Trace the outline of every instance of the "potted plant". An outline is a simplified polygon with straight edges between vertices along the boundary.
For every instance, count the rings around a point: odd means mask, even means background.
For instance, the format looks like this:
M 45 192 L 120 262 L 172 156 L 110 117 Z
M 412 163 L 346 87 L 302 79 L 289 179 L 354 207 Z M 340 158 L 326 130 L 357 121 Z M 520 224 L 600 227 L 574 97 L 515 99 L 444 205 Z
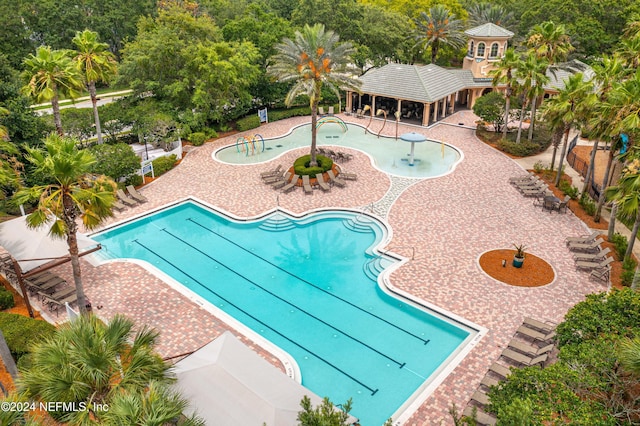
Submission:
M 525 256 L 525 245 L 523 244 L 518 245 L 514 244 L 513 244 L 516 250 L 513 261 L 512 263 L 514 267 L 519 268 L 521 268 L 523 264 Z

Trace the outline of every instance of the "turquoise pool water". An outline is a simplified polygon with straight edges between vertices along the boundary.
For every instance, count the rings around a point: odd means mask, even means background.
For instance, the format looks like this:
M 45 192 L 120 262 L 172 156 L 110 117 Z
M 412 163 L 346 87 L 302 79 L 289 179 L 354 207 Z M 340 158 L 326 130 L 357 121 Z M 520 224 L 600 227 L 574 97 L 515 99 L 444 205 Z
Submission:
M 364 132 L 364 128 L 356 125 L 348 124 L 346 133 L 342 126 L 336 123 L 326 123 L 318 129 L 317 142 L 319 147 L 330 145 L 341 146 L 357 149 L 365 152 L 371 156 L 377 168 L 387 173 L 400 176 L 418 178 L 427 178 L 440 176 L 451 172 L 462 159 L 461 152 L 449 145 L 435 141 L 428 141 L 415 144 L 414 165 L 409 165 L 410 143 L 394 138 L 380 137 Z M 252 164 L 270 160 L 292 149 L 311 145 L 311 125 L 303 125 L 295 128 L 290 134 L 282 137 L 266 140 L 250 135 L 248 139 L 256 142 L 235 144 L 222 148 L 214 153 L 214 157 L 221 161 L 234 164 Z M 343 166 L 348 170 L 348 162 Z M 395 125 L 388 122 L 389 126 Z
M 317 213 L 298 220 L 279 212 L 259 221 L 237 222 L 192 202 L 186 202 L 91 236 L 103 245 L 102 255 L 111 258 L 134 258 L 149 262 L 189 289 L 290 354 L 299 365 L 302 375 L 302 384 L 321 396 L 328 396 L 336 404 L 353 397 L 352 414 L 360 419 L 363 426 L 379 426 L 408 400 L 442 364 L 448 362 L 472 335 L 472 331 L 383 292 L 376 281 L 379 272 L 396 260 L 374 254 L 373 248 L 385 238 L 384 227 L 375 220 L 344 211 Z

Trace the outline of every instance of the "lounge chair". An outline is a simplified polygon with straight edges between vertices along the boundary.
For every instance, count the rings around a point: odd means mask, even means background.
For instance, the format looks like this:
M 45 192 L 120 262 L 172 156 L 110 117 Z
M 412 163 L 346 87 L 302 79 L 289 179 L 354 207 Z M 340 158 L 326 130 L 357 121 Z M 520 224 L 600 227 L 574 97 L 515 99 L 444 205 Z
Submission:
M 567 195 L 568 196 L 565 196 L 564 200 L 560 202 L 555 206 L 555 210 L 556 210 L 560 213 L 563 209 L 566 214 L 566 210 L 568 209 L 568 203 L 571 199 L 571 197 Z
M 320 106 L 318 108 L 318 114 L 322 116 L 324 116 L 325 115 L 324 108 Z
M 477 407 L 467 406 L 463 411 L 462 415 L 471 418 L 475 418 L 476 424 L 480 425 L 491 426 L 495 425 L 497 421 L 495 417 L 482 411 L 477 409 Z
M 328 170 L 327 173 L 329 177 L 330 182 L 340 187 L 346 187 L 346 183 L 344 180 L 337 178 L 333 172 L 333 170 Z
M 520 352 L 529 356 L 535 357 L 551 352 L 555 346 L 555 344 L 549 344 L 545 346 L 540 348 L 512 338 L 508 345 L 509 348 L 514 349 Z
M 492 372 L 497 375 L 503 379 L 507 378 L 511 373 L 511 369 L 510 368 L 494 362 L 489 368 L 489 371 Z
M 500 381 L 486 375 L 485 376 L 481 381 L 480 384 L 488 388 L 498 385 Z
M 357 180 L 357 174 L 353 173 L 344 172 L 342 169 L 338 169 L 339 174 L 339 178 L 340 177 L 346 180 Z
M 295 174 L 294 174 L 290 182 L 283 186 L 281 190 L 284 194 L 294 189 L 297 185 L 297 183 L 299 179 L 299 175 Z
M 568 246 L 571 251 L 587 252 L 592 253 L 601 251 L 600 245 L 605 241 L 601 238 L 599 238 L 594 241 L 590 243 L 568 243 Z
M 146 202 L 147 198 L 137 191 L 133 185 L 128 185 L 126 188 L 130 196 L 135 200 L 141 203 Z
M 281 174 L 283 166 L 282 165 L 278 165 L 277 167 L 271 170 L 263 172 L 260 174 L 261 178 L 263 178 L 275 175 Z
M 555 324 L 551 324 L 540 321 L 529 317 L 525 317 L 523 321 L 524 325 L 530 328 L 536 329 L 545 333 L 548 333 L 555 330 Z
M 604 260 L 607 254 L 611 251 L 609 247 L 605 247 L 601 252 L 591 254 L 587 253 L 577 253 L 574 257 L 574 261 L 598 262 Z
M 77 302 L 77 295 L 74 290 L 74 293 L 62 298 L 57 299 L 49 298 L 44 302 L 48 308 L 50 312 L 56 312 L 56 315 L 58 315 L 58 311 L 60 308 L 64 308 L 67 303 L 70 305 Z M 89 304 L 88 299 L 86 299 L 88 304 Z
M 116 193 L 118 198 L 120 201 L 128 206 L 134 206 L 138 203 L 135 200 L 125 194 L 122 190 L 123 189 L 118 189 Z
M 611 268 L 608 265 L 606 268 L 600 269 L 596 269 L 592 271 L 591 272 L 589 278 L 591 280 L 596 280 L 601 281 L 607 283 L 609 282 Z
M 66 298 L 71 295 L 75 293 L 76 289 L 72 286 L 65 286 L 59 290 L 52 293 L 44 293 L 38 292 L 42 297 L 44 302 L 50 299 L 56 300 L 60 300 Z
M 55 292 L 55 287 L 66 284 L 65 280 L 57 276 L 52 274 L 53 276 L 43 281 L 37 281 L 37 282 L 26 279 L 25 282 L 30 293 L 34 294 L 38 293 L 42 295 L 45 294 L 51 294 Z
M 329 116 L 333 116 L 334 114 L 334 108 L 333 106 L 329 106 L 328 109 L 328 114 Z
M 502 351 L 501 356 L 517 363 L 524 366 L 533 366 L 538 364 L 543 365 L 548 358 L 548 353 L 543 354 L 535 357 L 530 357 L 517 352 L 507 348 Z
M 263 177 L 262 179 L 264 184 L 272 184 L 278 181 L 283 179 L 283 175 L 284 176 L 282 172 L 279 173 L 271 176 Z
M 518 333 L 538 341 L 543 342 L 548 342 L 555 338 L 557 332 L 553 331 L 545 333 L 535 330 L 524 325 L 522 325 L 517 329 L 516 333 Z
M 536 178 L 536 176 L 530 173 L 526 174 L 528 175 L 522 175 L 516 176 L 509 178 L 509 183 L 515 184 L 516 183 L 533 182 Z
M 594 269 L 603 269 L 613 262 L 615 260 L 611 257 L 607 257 L 607 258 L 599 262 L 580 261 L 576 262 L 576 269 L 586 270 L 590 271 Z
M 269 184 L 271 185 L 273 189 L 278 189 L 284 187 L 290 180 L 292 175 L 290 172 L 286 172 L 284 175 L 277 180 Z
M 358 108 L 356 111 L 356 118 L 363 118 L 363 112 L 361 108 Z
M 595 230 L 597 231 L 593 231 L 591 235 L 575 237 L 567 237 L 564 242 L 568 245 L 571 243 L 589 243 L 593 241 L 601 235 L 600 231 Z
M 119 211 L 123 211 L 127 206 L 121 202 L 117 200 L 114 200 L 112 207 Z
M 514 181 L 513 185 L 520 190 L 532 189 L 537 188 L 543 185 L 544 185 L 544 181 L 540 180 L 537 176 L 531 179 L 532 180 L 515 182 Z
M 483 392 L 479 390 L 475 391 L 471 398 L 471 400 L 477 403 L 482 406 L 484 406 L 490 404 L 490 400 L 487 395 Z
M 316 178 L 318 186 L 324 191 L 327 192 L 331 190 L 330 186 L 324 180 L 323 174 L 321 173 L 315 175 Z
M 309 176 L 307 175 L 303 175 L 302 178 L 303 189 L 305 194 L 313 195 L 313 189 L 310 183 Z

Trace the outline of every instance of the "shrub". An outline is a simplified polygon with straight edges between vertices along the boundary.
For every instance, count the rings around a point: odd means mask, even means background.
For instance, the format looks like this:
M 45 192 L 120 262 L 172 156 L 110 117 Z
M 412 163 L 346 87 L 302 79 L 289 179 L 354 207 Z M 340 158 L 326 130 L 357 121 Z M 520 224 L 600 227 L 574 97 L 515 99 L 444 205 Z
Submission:
M 154 172 L 155 178 L 165 173 L 173 168 L 177 160 L 177 156 L 175 154 L 171 154 L 173 155 L 160 157 L 152 161 Z
M 580 199 L 579 203 L 587 214 L 594 217 L 597 207 L 596 203 L 586 194 L 583 194 L 583 195 Z
M 124 186 L 132 185 L 135 187 L 140 186 L 142 185 L 144 181 L 142 176 L 137 174 L 132 174 L 125 179 Z
M 91 172 L 98 174 L 102 174 L 110 177 L 117 182 L 122 178 L 128 176 L 135 171 L 140 168 L 140 159 L 131 148 L 130 146 L 124 143 L 109 144 L 106 143 L 98 145 L 94 145 L 88 149 L 95 157 L 97 161 L 91 166 Z
M 310 155 L 305 155 L 298 158 L 294 163 L 294 173 L 301 176 L 303 175 L 314 176 L 319 173 L 323 173 L 332 168 L 333 162 L 330 158 L 320 155 L 315 156 L 319 165 L 314 167 L 309 167 Z
M 191 143 L 195 146 L 201 146 L 204 142 L 206 140 L 206 136 L 204 132 L 194 132 L 196 133 L 191 133 L 188 138 Z
M 251 115 L 238 120 L 237 119 L 236 125 L 237 131 L 244 131 L 260 127 L 260 121 L 258 115 Z
M 631 285 L 635 274 L 635 269 L 638 263 L 632 258 L 628 258 L 623 261 L 621 277 L 622 285 L 627 287 Z
M 309 105 L 304 107 L 298 107 L 290 108 L 282 110 L 273 110 L 268 112 L 268 117 L 270 122 L 284 119 L 297 116 L 303 116 L 310 115 L 311 111 Z
M 611 242 L 615 245 L 615 251 L 619 260 L 623 260 L 628 246 L 628 242 L 627 238 L 619 233 L 615 233 L 612 238 Z
M 15 306 L 15 303 L 14 298 L 12 293 L 3 287 L 0 287 L 0 310 L 5 310 L 11 308 Z
M 526 140 L 519 143 L 512 142 L 508 140 L 502 139 L 497 142 L 497 146 L 500 150 L 513 155 L 517 156 L 524 157 L 536 154 L 541 151 L 541 147 L 538 143 L 526 141 Z
M 542 161 L 539 160 L 534 163 L 533 168 L 536 173 L 542 173 L 545 168 L 546 168 L 542 162 Z
M 574 186 L 571 186 L 568 181 L 564 180 L 561 180 L 559 184 L 559 188 L 565 195 L 569 195 L 574 200 L 578 198 L 579 192 L 578 188 Z
M 204 134 L 206 135 L 206 139 L 217 138 L 218 138 L 218 134 L 215 129 L 209 127 L 205 127 L 203 130 Z
M 17 362 L 24 355 L 30 352 L 33 343 L 42 339 L 52 336 L 55 331 L 55 327 L 47 322 L 31 318 L 16 314 L 4 313 L 0 313 L 0 328 L 3 333 L 8 346 L 12 354 Z

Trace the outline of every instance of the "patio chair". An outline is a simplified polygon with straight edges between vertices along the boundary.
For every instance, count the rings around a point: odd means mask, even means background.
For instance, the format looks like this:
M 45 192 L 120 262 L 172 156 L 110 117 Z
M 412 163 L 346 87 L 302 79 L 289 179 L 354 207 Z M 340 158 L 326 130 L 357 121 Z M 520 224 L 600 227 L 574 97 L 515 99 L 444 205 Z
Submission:
M 313 193 L 313 189 L 310 183 L 310 180 L 308 175 L 304 175 L 303 174 L 302 179 L 303 188 L 305 195 L 312 195 Z
M 556 345 L 552 343 L 540 348 L 512 338 L 508 345 L 509 348 L 514 349 L 524 354 L 532 357 L 536 357 L 551 352 Z
M 119 200 L 123 203 L 128 206 L 134 206 L 138 203 L 135 200 L 125 194 L 122 190 L 123 189 L 118 189 L 116 193 L 117 196 Z
M 559 213 L 564 210 L 565 214 L 568 207 L 568 203 L 571 199 L 571 197 L 567 195 L 566 195 L 564 199 L 555 206 L 555 211 L 556 209 Z
M 574 261 L 593 262 L 597 262 L 601 261 L 605 259 L 607 254 L 611 251 L 609 247 L 605 247 L 602 251 L 593 254 L 583 253 L 579 253 L 574 256 Z
M 483 406 L 490 404 L 490 400 L 487 395 L 483 392 L 477 389 L 471 397 L 471 401 L 475 402 L 480 405 Z
M 334 108 L 333 106 L 329 106 L 328 109 L 328 114 L 329 116 L 333 116 L 334 114 Z
M 515 332 L 533 339 L 537 341 L 544 342 L 548 342 L 554 339 L 556 335 L 556 331 L 552 331 L 548 333 L 545 333 L 535 330 L 524 325 L 521 325 Z
M 507 348 L 502 351 L 501 357 L 503 357 L 518 364 L 525 366 L 544 365 L 544 363 L 548 358 L 548 352 L 541 355 L 534 357 L 527 356 Z
M 576 262 L 576 268 L 580 270 L 586 270 L 590 271 L 594 269 L 601 269 L 606 267 L 614 261 L 613 257 L 608 257 L 604 260 L 599 262 L 595 262 L 581 261 Z
M 531 328 L 537 329 L 543 332 L 547 333 L 552 331 L 556 328 L 555 324 L 551 324 L 540 321 L 529 317 L 525 317 L 523 321 L 523 324 Z
M 261 178 L 263 178 L 275 175 L 281 174 L 283 166 L 280 164 L 275 168 L 271 170 L 263 172 L 260 174 Z
M 146 202 L 147 198 L 143 195 L 137 191 L 133 185 L 128 185 L 126 188 L 128 193 L 132 198 L 140 203 Z
M 584 236 L 572 237 L 566 237 L 565 242 L 568 246 L 569 244 L 570 243 L 589 243 L 595 240 L 601 233 L 601 232 L 597 230 L 592 232 L 592 234 Z
M 482 411 L 477 409 L 477 407 L 467 406 L 463 411 L 462 415 L 471 418 L 475 415 L 476 423 L 479 425 L 491 426 L 495 425 L 497 421 L 495 417 Z
M 601 281 L 607 283 L 609 282 L 610 274 L 611 269 L 609 265 L 605 268 L 601 269 L 595 269 L 591 271 L 589 278 L 591 280 L 596 280 Z
M 497 375 L 503 379 L 507 378 L 511 373 L 511 369 L 498 363 L 494 362 L 489 368 L 489 371 Z
M 297 183 L 299 179 L 299 175 L 295 174 L 294 174 L 290 182 L 283 186 L 280 192 L 287 193 L 294 189 L 297 185 Z
M 318 114 L 322 116 L 326 115 L 325 114 L 324 109 L 322 106 L 319 106 L 318 109 Z
M 571 251 L 588 252 L 597 252 L 601 251 L 600 245 L 605 241 L 601 238 L 599 238 L 590 243 L 568 243 L 568 246 Z
M 333 172 L 333 170 L 328 170 L 327 172 L 330 182 L 338 186 L 343 188 L 346 187 L 346 183 L 344 180 L 337 178 Z
M 363 112 L 361 108 L 358 108 L 356 111 L 356 118 L 363 118 L 364 116 L 363 117 Z
M 330 186 L 324 180 L 323 174 L 321 173 L 319 173 L 315 175 L 317 182 L 318 186 L 325 192 L 327 192 L 331 190 Z

